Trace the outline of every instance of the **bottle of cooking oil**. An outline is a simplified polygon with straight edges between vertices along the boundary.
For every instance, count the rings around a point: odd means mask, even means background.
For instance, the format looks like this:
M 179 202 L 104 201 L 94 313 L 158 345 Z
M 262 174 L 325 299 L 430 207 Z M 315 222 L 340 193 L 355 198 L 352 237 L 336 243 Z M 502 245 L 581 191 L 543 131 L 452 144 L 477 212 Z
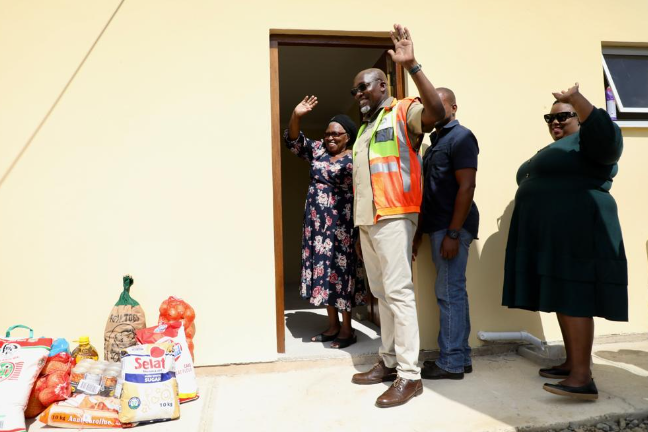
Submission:
M 84 359 L 98 360 L 98 354 L 96 350 L 90 343 L 89 336 L 81 336 L 78 340 L 79 345 L 76 347 L 72 353 L 72 356 L 78 364 Z

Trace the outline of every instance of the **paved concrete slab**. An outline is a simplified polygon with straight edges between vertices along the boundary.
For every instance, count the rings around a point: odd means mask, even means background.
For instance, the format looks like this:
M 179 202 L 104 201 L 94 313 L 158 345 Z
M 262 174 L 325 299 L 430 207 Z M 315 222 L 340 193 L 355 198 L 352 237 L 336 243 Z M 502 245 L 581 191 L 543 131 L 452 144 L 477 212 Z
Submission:
M 592 424 L 606 415 L 612 418 L 634 416 L 648 415 L 648 341 L 596 344 L 593 373 L 601 395 L 597 402 L 580 402 L 553 395 L 542 390 L 543 383 L 549 381 L 537 375 L 538 366 L 514 353 L 474 358 L 474 372 L 461 381 L 424 381 L 424 393 L 404 406 L 382 410 L 374 406 L 375 399 L 387 388 L 387 384 L 360 386 L 350 383 L 352 373 L 368 370 L 370 365 L 362 364 L 354 365 L 349 359 L 335 359 L 303 361 L 284 361 L 272 363 L 199 369 L 201 400 L 183 405 L 181 419 L 173 422 L 144 426 L 143 430 L 154 432 L 163 431 L 300 431 L 417 431 L 470 432 L 560 429 L 570 424 Z M 42 430 L 42 425 L 35 423 L 29 428 L 30 432 Z

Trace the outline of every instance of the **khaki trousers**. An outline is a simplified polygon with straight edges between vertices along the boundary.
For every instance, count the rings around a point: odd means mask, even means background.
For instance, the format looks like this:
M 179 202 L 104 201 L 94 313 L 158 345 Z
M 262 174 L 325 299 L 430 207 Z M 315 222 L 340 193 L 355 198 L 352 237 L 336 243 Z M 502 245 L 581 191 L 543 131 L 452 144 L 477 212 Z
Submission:
M 365 266 L 372 294 L 378 299 L 380 316 L 382 345 L 379 354 L 387 367 L 396 367 L 399 376 L 406 379 L 420 379 L 420 370 L 418 363 L 420 342 L 414 288 L 411 269 L 412 243 L 416 228 L 415 224 L 410 220 L 405 218 L 379 220 L 375 225 L 360 226 L 361 247 Z

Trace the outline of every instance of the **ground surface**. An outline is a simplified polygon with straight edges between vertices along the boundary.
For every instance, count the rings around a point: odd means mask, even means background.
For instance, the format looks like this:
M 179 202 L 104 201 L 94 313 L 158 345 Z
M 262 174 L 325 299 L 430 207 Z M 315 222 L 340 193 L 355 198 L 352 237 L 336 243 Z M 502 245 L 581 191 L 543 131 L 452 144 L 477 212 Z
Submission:
M 374 406 L 375 399 L 387 388 L 387 384 L 360 386 L 351 383 L 350 378 L 355 372 L 369 370 L 368 357 L 333 358 L 324 360 L 287 360 L 271 363 L 199 369 L 200 400 L 182 405 L 181 419 L 171 422 L 142 426 L 142 431 L 219 431 L 357 431 L 378 432 L 388 430 L 462 432 L 530 430 L 535 431 L 604 431 L 623 430 L 635 432 L 647 430 L 648 423 L 633 420 L 648 417 L 648 341 L 636 340 L 632 342 L 596 344 L 593 373 L 600 393 L 599 401 L 593 402 L 578 402 L 542 391 L 543 382 L 551 381 L 537 376 L 538 366 L 514 353 L 474 357 L 474 372 L 461 381 L 424 381 L 424 393 L 404 406 L 388 409 L 380 409 Z M 33 432 L 43 429 L 43 425 L 37 422 L 28 429 Z

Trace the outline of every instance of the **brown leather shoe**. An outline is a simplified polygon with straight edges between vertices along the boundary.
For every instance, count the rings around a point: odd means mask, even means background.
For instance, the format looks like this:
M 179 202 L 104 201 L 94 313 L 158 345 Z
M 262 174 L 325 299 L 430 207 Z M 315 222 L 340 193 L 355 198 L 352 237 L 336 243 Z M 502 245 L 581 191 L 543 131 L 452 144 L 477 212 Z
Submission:
M 398 377 L 391 387 L 380 396 L 376 401 L 376 406 L 383 408 L 398 406 L 404 404 L 414 397 L 422 394 L 423 390 L 422 382 L 420 379 L 416 380 L 410 380 Z
M 373 384 L 378 384 L 387 381 L 394 381 L 397 377 L 396 368 L 387 368 L 382 360 L 375 365 L 368 372 L 353 374 L 352 381 L 353 383 L 362 385 Z

